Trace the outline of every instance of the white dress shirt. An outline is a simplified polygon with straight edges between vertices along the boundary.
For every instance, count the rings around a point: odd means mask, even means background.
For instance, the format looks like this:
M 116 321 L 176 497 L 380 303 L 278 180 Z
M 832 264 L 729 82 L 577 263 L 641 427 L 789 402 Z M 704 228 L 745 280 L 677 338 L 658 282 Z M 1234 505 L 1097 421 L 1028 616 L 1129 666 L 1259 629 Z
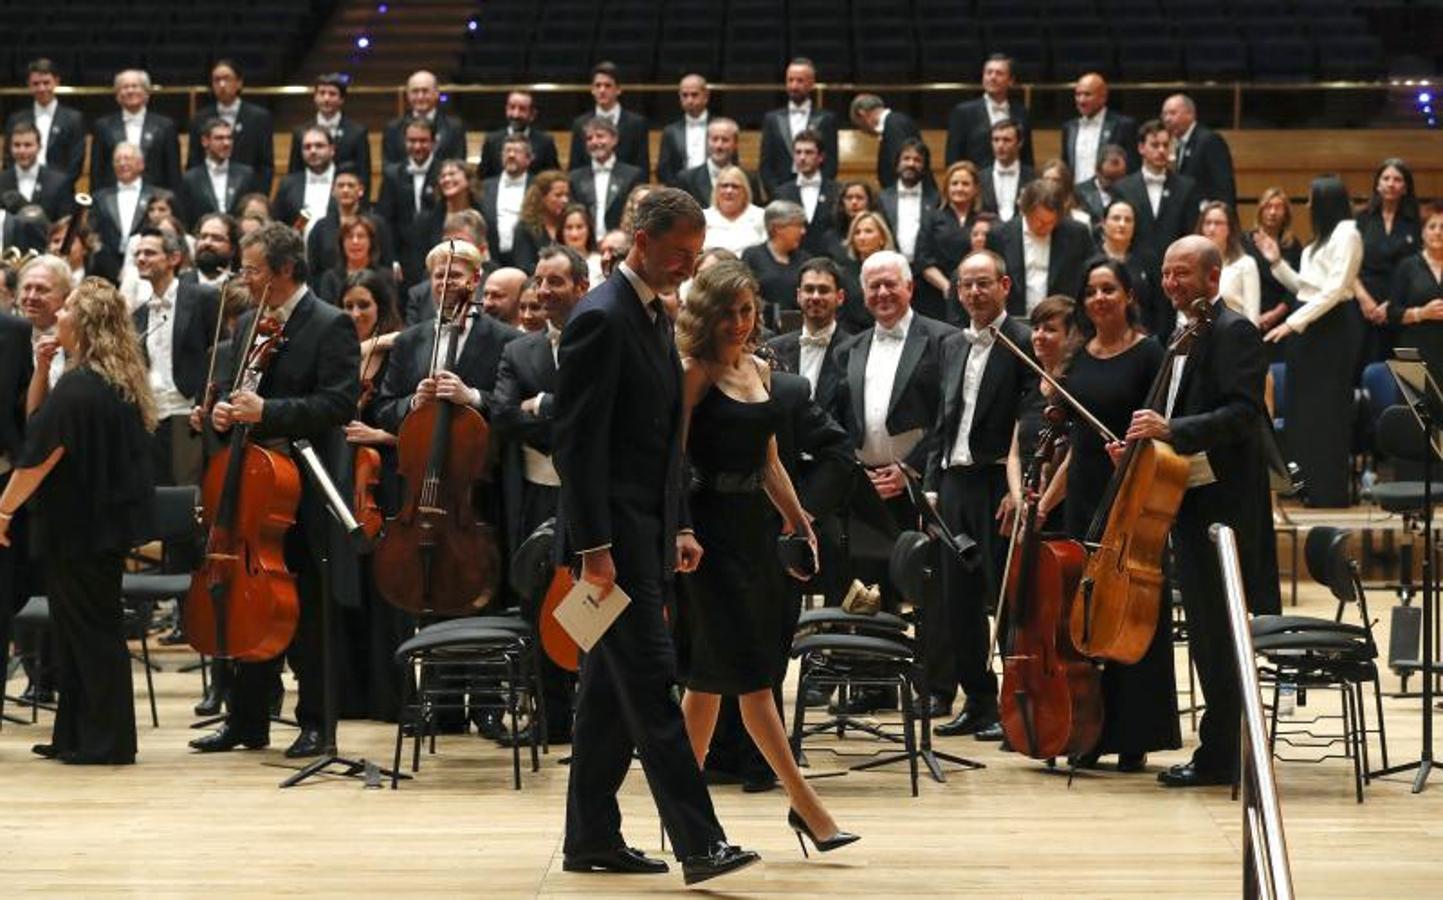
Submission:
M 1354 220 L 1345 220 L 1338 223 L 1325 244 L 1320 248 L 1311 242 L 1302 252 L 1301 272 L 1295 272 L 1284 258 L 1271 266 L 1271 272 L 1299 301 L 1299 306 L 1285 321 L 1296 332 L 1301 332 L 1339 303 L 1352 301 L 1355 295 L 1355 286 L 1363 255 L 1363 244 Z
M 1101 145 L 1101 137 L 1106 111 L 1105 107 L 1088 117 L 1079 117 L 1073 151 L 1075 183 L 1081 183 L 1095 177 L 1097 155 Z
M 1051 237 L 1040 237 L 1031 233 L 1024 218 L 1022 227 L 1025 279 L 1026 312 L 1030 315 L 1033 309 L 1047 296 L 1048 276 L 1050 261 Z
M 727 219 L 714 207 L 709 206 L 703 211 L 707 225 L 704 246 L 705 250 L 720 247 L 740 255 L 742 251 L 765 241 L 764 210 L 760 207 L 750 204 L 736 219 Z
M 238 98 L 228 106 L 222 105 L 218 103 L 216 108 L 218 117 L 230 124 L 234 130 L 238 117 L 241 100 Z
M 605 215 L 609 202 L 609 190 L 616 159 L 614 155 L 603 163 L 592 160 L 591 166 L 595 196 L 596 200 L 593 211 L 593 234 L 598 236 L 606 233 Z
M 790 132 L 790 136 L 793 140 L 796 135 L 807 128 L 809 123 L 812 107 L 811 101 L 807 100 L 799 104 L 788 101 L 788 121 Z
M 499 247 L 502 253 L 509 253 L 513 246 L 515 229 L 519 219 L 528 179 L 525 172 L 515 179 L 504 172 L 498 176 L 496 209 L 497 219 L 496 227 Z
M 686 156 L 685 168 L 691 168 L 700 165 L 707 160 L 707 138 L 708 114 L 705 112 L 699 116 L 695 117 L 684 115 L 684 129 Z
M 210 183 L 219 211 L 226 212 L 226 204 L 229 170 L 229 160 L 217 161 L 207 158 L 205 163 Z
M 638 296 L 648 318 L 654 323 L 656 312 L 652 305 L 657 296 L 656 291 L 634 270 L 623 260 L 617 264 L 617 268 L 627 280 Z
M 970 435 L 982 379 L 995 342 L 995 335 L 986 327 L 980 333 L 969 326 L 964 332 L 964 338 L 971 344 L 964 367 L 962 386 L 962 411 L 958 431 L 951 448 L 947 463 L 948 467 L 971 466 L 973 461 L 970 445 Z M 1006 317 L 1005 311 L 989 324 L 1001 327 Z
M 38 161 L 28 169 L 21 168 L 17 163 L 15 167 L 17 190 L 27 202 L 33 202 L 36 187 L 38 183 L 38 174 L 40 170 L 40 165 Z
M 822 185 L 822 178 L 819 172 L 809 178 L 798 174 L 796 179 L 802 204 L 809 224 L 813 219 L 820 194 L 820 189 Z
M 141 148 L 144 121 L 147 109 L 143 108 L 137 113 L 122 112 L 122 119 L 126 136 L 126 141 L 136 147 Z
M 333 117 L 328 118 L 321 113 L 317 113 L 315 121 L 317 126 L 326 130 L 331 134 L 333 141 L 339 134 L 342 116 L 341 112 L 337 112 Z
M 417 213 L 422 209 L 425 185 L 434 157 L 434 153 L 419 164 L 407 158 L 407 173 L 411 176 L 414 208 Z M 334 164 L 328 169 L 334 177 Z
M 193 403 L 180 392 L 175 383 L 173 373 L 173 345 L 179 282 L 173 276 L 163 295 L 152 294 L 148 301 L 149 313 L 145 342 L 149 363 L 149 383 L 156 402 L 158 418 L 162 419 L 188 415 Z
M 897 199 L 897 231 L 896 238 L 898 249 L 909 261 L 913 260 L 921 224 L 922 210 L 922 188 L 920 183 L 908 188 L 899 181 L 896 185 Z
M 38 103 L 33 103 L 33 121 L 39 133 L 40 146 L 38 159 L 43 162 L 47 157 L 49 134 L 58 106 L 58 100 L 52 100 L 46 107 Z
M 142 180 L 138 178 L 128 183 L 116 183 L 116 195 L 120 220 L 119 224 L 124 233 L 128 235 L 135 221 L 135 217 L 140 198 Z
M 303 207 L 309 222 L 315 222 L 325 216 L 330 202 L 335 171 L 335 164 L 331 164 L 319 174 L 307 168 L 303 200 Z
M 1010 111 L 1010 101 L 1005 100 L 1000 103 L 995 102 L 989 97 L 984 98 L 986 104 L 989 118 L 989 124 L 993 125 L 1002 120 L 1011 118 Z
M 809 381 L 811 397 L 815 398 L 821 370 L 830 347 L 830 343 L 836 331 L 836 324 L 835 320 L 821 330 L 813 332 L 808 324 L 804 322 L 799 341 L 799 372 Z
M 863 406 L 863 443 L 857 455 L 862 463 L 869 466 L 884 466 L 899 461 L 909 453 L 922 438 L 922 429 L 916 429 L 897 435 L 890 435 L 887 425 L 890 402 L 901 357 L 915 314 L 910 309 L 891 330 L 875 325 L 865 368 Z
M 52 359 L 47 377 L 49 386 L 53 388 L 63 374 L 66 367 L 65 352 L 63 348 L 58 348 Z M 35 347 L 41 337 L 54 337 L 56 333 L 56 326 L 52 325 L 49 329 L 32 331 L 32 363 L 35 358 Z
M 992 169 L 994 193 L 997 203 L 999 219 L 1005 222 L 1010 221 L 1016 211 L 1016 200 L 1020 185 L 1020 164 L 1016 162 L 1006 168 L 994 161 Z
M 1160 205 L 1165 194 L 1166 172 L 1158 174 L 1153 172 L 1145 166 L 1141 172 L 1154 218 L 1159 214 Z

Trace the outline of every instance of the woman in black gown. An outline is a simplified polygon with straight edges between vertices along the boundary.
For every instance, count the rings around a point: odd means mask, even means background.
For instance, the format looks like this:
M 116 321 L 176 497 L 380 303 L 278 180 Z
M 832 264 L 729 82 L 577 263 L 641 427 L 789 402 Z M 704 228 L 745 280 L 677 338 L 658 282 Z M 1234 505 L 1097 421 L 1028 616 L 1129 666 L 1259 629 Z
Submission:
M 1400 329 L 1397 340 L 1397 346 L 1417 347 L 1436 379 L 1443 374 L 1443 202 L 1434 201 L 1422 210 L 1422 251 L 1404 260 L 1399 266 L 1394 278 L 1386 311 L 1389 321 Z
M 1143 327 L 1165 345 L 1175 325 L 1176 314 L 1172 305 L 1161 289 L 1160 262 L 1146 249 L 1138 246 L 1136 238 L 1136 212 L 1126 200 L 1113 200 L 1106 208 L 1098 232 L 1098 247 L 1102 254 L 1125 265 L 1131 277 L 1134 295 Z
M 1084 342 L 1072 358 L 1065 380 L 1066 388 L 1115 435 L 1125 434 L 1134 410 L 1144 408 L 1166 351 L 1142 330 L 1129 267 L 1111 259 L 1097 259 L 1088 265 L 1083 302 L 1084 313 L 1077 321 Z M 1118 771 L 1142 771 L 1148 752 L 1181 747 L 1177 716 L 1169 592 L 1163 589 L 1154 639 L 1141 660 L 1132 666 L 1107 663 L 1103 671 L 1104 725 L 1099 745 L 1078 764 L 1092 766 L 1101 755 L 1118 753 Z M 1116 469 L 1107 444 L 1088 424 L 1073 416 L 1069 454 L 1065 464 L 1064 530 L 1077 540 L 1086 538 Z
M 951 275 L 955 272 L 962 258 L 973 249 L 971 236 L 976 217 L 982 211 L 980 181 L 977 167 L 968 160 L 959 160 L 947 168 L 943 181 L 944 189 L 938 207 L 924 212 L 918 242 L 917 256 L 922 278 L 942 297 L 955 297 Z M 959 303 L 953 302 L 944 305 L 953 324 L 963 325 L 964 311 Z
M 0 500 L 0 545 L 9 546 L 8 530 L 15 511 L 33 495 L 38 499 L 31 511 L 31 533 L 46 565 L 46 586 L 58 654 L 59 698 L 51 743 L 36 745 L 34 753 L 70 764 L 131 764 L 137 751 L 131 666 L 124 629 L 121 586 L 124 557 L 137 537 L 149 531 L 153 489 L 149 431 L 156 427 L 156 411 L 139 342 L 122 294 L 104 279 L 86 278 L 68 298 L 57 319 L 57 341 L 71 363 L 28 422 L 25 447 L 13 462 L 16 468 Z M 38 378 L 45 379 L 49 365 L 37 365 Z
M 677 323 L 677 342 L 683 358 L 688 459 L 692 470 L 690 510 L 696 537 L 704 550 L 699 567 L 685 579 L 679 605 L 679 640 L 683 647 L 684 712 L 689 738 L 701 767 L 715 727 L 721 695 L 736 695 L 747 731 L 787 791 L 792 808 L 787 821 L 800 834 L 805 830 L 820 848 L 828 849 L 856 839 L 840 831 L 808 782 L 804 780 L 791 753 L 771 688 L 786 668 L 786 607 L 781 598 L 781 567 L 775 563 L 777 538 L 768 507 L 774 506 L 792 532 L 804 535 L 816 555 L 816 537 L 778 456 L 775 435 L 785 413 L 770 397 L 770 368 L 751 353 L 760 315 L 759 285 L 743 262 L 722 260 L 695 278 Z
M 1012 534 L 1012 516 L 1021 503 L 1024 475 L 1036 452 L 1041 435 L 1047 424 L 1043 413 L 1053 398 L 1053 389 L 1048 383 L 1039 379 L 1028 389 L 1019 406 L 1018 420 L 1007 461 L 1007 476 L 1009 493 L 999 514 L 1001 534 Z M 1032 350 L 1040 366 L 1055 378 L 1060 378 L 1077 347 L 1078 335 L 1075 320 L 1076 303 L 1068 296 L 1055 295 L 1046 298 L 1034 308 L 1030 316 L 1032 331 Z M 1043 532 L 1061 531 L 1060 511 L 1065 489 L 1065 479 L 1050 479 L 1039 500 L 1038 517 Z
M 1390 329 L 1387 308 L 1390 304 L 1393 278 L 1400 265 L 1418 252 L 1421 246 L 1421 222 L 1413 175 L 1402 159 L 1390 158 L 1383 161 L 1375 173 L 1374 188 L 1367 206 L 1355 219 L 1363 245 L 1363 256 L 1357 284 L 1357 312 L 1367 324 L 1359 366 L 1385 359 L 1394 337 Z

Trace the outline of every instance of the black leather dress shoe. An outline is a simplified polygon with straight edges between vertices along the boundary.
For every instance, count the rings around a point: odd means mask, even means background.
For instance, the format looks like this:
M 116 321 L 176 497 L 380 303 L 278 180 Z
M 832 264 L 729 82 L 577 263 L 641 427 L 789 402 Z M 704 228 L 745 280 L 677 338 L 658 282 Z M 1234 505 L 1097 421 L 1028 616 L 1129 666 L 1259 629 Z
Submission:
M 974 740 L 985 742 L 1001 742 L 1005 740 L 1005 733 L 1000 721 L 995 721 L 973 733 Z
M 998 723 L 998 713 L 996 708 L 991 706 L 965 706 L 955 718 L 934 728 L 933 733 L 938 736 L 947 737 L 974 734 Z
M 193 707 L 194 714 L 201 717 L 208 717 L 218 715 L 222 710 L 225 698 L 224 692 L 212 684 L 206 691 L 201 700 Z
M 53 744 L 36 744 L 31 747 L 31 752 L 36 755 L 46 759 L 55 759 L 60 755 L 61 751 Z
M 569 730 L 557 729 L 548 729 L 546 737 L 547 745 L 569 745 L 571 741 L 571 734 Z M 533 726 L 528 726 L 517 732 L 515 743 L 522 747 L 529 747 L 532 742 Z M 510 732 L 506 731 L 496 742 L 501 746 L 507 748 L 512 747 L 513 743 Z M 539 733 L 535 739 L 539 747 L 541 741 Z
M 835 715 L 863 715 L 875 712 L 895 710 L 899 707 L 894 691 L 882 690 L 854 690 L 845 702 L 839 701 L 832 703 L 828 711 Z
M 55 693 L 52 689 L 38 688 L 32 683 L 20 695 L 19 700 L 26 705 L 32 705 L 39 704 L 44 705 L 55 703 Z
M 204 753 L 231 751 L 242 746 L 248 749 L 261 749 L 269 745 L 268 738 L 261 736 L 248 736 L 240 733 L 227 724 L 211 734 L 189 741 L 189 747 Z
M 929 695 L 925 702 L 927 716 L 932 719 L 940 719 L 951 714 L 951 702 L 936 695 Z M 922 705 L 923 701 L 918 699 L 916 712 L 920 716 L 923 712 Z
M 324 751 L 324 740 L 320 729 L 312 728 L 303 728 L 297 738 L 284 752 L 285 758 L 296 759 L 320 756 Z
M 1175 765 L 1158 773 L 1158 781 L 1166 787 L 1188 787 L 1230 785 L 1235 781 L 1233 774 L 1225 769 L 1199 768 L 1192 762 Z
M 1147 762 L 1147 753 L 1120 753 L 1118 756 L 1117 771 L 1124 773 L 1136 773 L 1144 770 Z
M 720 841 L 713 845 L 707 853 L 687 857 L 682 864 L 685 884 L 689 886 L 738 870 L 759 861 L 761 857 L 756 852 L 744 850 L 740 847 Z
M 563 870 L 569 872 L 604 872 L 626 874 L 662 874 L 669 871 L 669 866 L 665 861 L 648 857 L 635 848 L 621 847 L 615 849 L 584 854 L 566 855 L 563 860 Z
M 489 740 L 499 741 L 505 738 L 509 738 L 510 733 L 508 728 L 503 724 L 500 712 L 490 711 L 473 714 L 472 719 L 480 736 Z

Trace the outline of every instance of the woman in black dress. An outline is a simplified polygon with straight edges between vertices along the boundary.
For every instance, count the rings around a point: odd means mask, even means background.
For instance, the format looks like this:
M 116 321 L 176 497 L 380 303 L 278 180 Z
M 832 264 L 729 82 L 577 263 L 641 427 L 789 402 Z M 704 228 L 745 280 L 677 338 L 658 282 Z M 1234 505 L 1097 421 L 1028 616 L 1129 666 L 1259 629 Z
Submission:
M 1367 323 L 1359 366 L 1386 358 L 1393 337 L 1386 329 L 1389 323 L 1387 310 L 1394 274 L 1403 261 L 1416 254 L 1421 246 L 1421 225 L 1413 175 L 1402 159 L 1390 158 L 1382 163 L 1375 174 L 1374 188 L 1367 206 L 1355 219 L 1363 245 L 1363 257 L 1357 284 L 1357 311 Z
M 1174 308 L 1161 289 L 1160 263 L 1145 249 L 1136 245 L 1136 212 L 1126 200 L 1113 200 L 1106 208 L 1098 233 L 1098 247 L 1104 256 L 1124 264 L 1128 268 L 1142 327 L 1165 345 L 1175 325 L 1176 315 Z
M 1397 346 L 1417 347 L 1436 379 L 1443 375 L 1443 202 L 1435 201 L 1422 209 L 1422 252 L 1403 260 L 1395 274 L 1386 310 L 1389 321 L 1400 329 L 1397 339 Z
M 1293 299 L 1291 292 L 1274 276 L 1268 263 L 1256 246 L 1256 236 L 1268 237 L 1276 243 L 1282 256 L 1294 270 L 1300 268 L 1302 246 L 1292 231 L 1291 203 L 1287 195 L 1280 187 L 1269 187 L 1261 193 L 1255 216 L 1255 228 L 1242 236 L 1244 251 L 1253 257 L 1259 269 L 1260 307 L 1259 330 L 1265 333 L 1280 323 L 1290 311 Z
M 1024 475 L 1035 454 L 1040 437 L 1046 426 L 1044 411 L 1053 398 L 1053 387 L 1040 379 L 1029 388 L 1020 405 L 1017 424 L 1007 461 L 1007 476 L 1009 491 L 998 514 L 1001 534 L 1011 535 L 1012 517 L 1021 504 Z M 1053 295 L 1040 302 L 1031 313 L 1032 349 L 1039 365 L 1055 378 L 1060 378 L 1076 349 L 1079 337 L 1075 320 L 1076 303 L 1065 295 Z M 1049 478 L 1038 503 L 1038 520 L 1044 533 L 1062 529 L 1059 512 L 1065 492 L 1065 480 Z
M 571 200 L 569 182 L 566 174 L 554 169 L 538 173 L 526 190 L 512 243 L 512 265 L 529 274 L 534 271 L 540 250 L 547 246 L 562 242 L 562 223 Z
M 948 167 L 944 176 L 942 197 L 936 209 L 926 211 L 923 215 L 916 254 L 923 278 L 941 298 L 955 297 L 951 277 L 963 257 L 973 249 L 971 235 L 977 214 L 982 211 L 980 185 L 977 167 L 969 161 L 961 160 Z M 964 311 L 959 303 L 952 302 L 944 304 L 954 324 L 959 323 Z
M 317 295 L 331 305 L 339 305 L 350 276 L 357 273 L 374 270 L 378 267 L 380 256 L 380 242 L 375 220 L 362 214 L 342 224 L 338 229 L 335 249 L 338 253 L 339 263 L 321 274 L 314 289 Z
M 1144 407 L 1166 351 L 1142 329 L 1129 268 L 1113 259 L 1097 259 L 1088 265 L 1083 302 L 1084 313 L 1077 321 L 1084 342 L 1071 360 L 1064 383 L 1068 390 L 1115 435 L 1125 434 L 1133 412 Z M 1182 745 L 1177 718 L 1169 592 L 1163 589 L 1154 639 L 1141 660 L 1132 666 L 1107 663 L 1103 671 L 1104 727 L 1098 746 L 1078 763 L 1090 767 L 1103 755 L 1117 753 L 1119 772 L 1142 771 L 1148 751 L 1176 749 Z M 1120 444 L 1110 446 L 1085 422 L 1073 416 L 1065 472 L 1064 530 L 1077 540 L 1086 538 L 1116 469 L 1111 453 L 1121 448 Z
M 771 689 L 786 668 L 786 605 L 782 602 L 781 569 L 775 562 L 777 536 L 769 512 L 774 505 L 790 531 L 806 536 L 815 560 L 816 537 L 778 456 L 775 435 L 784 414 L 770 396 L 770 368 L 751 354 L 760 314 L 759 285 L 743 263 L 727 260 L 714 265 L 695 277 L 677 324 L 677 343 L 683 356 L 687 450 L 692 473 L 690 509 L 696 536 L 704 550 L 699 567 L 685 579 L 679 605 L 679 639 L 684 649 L 683 681 L 687 690 L 682 703 L 689 737 L 699 766 L 704 765 L 722 695 L 737 695 L 744 725 L 770 767 L 782 781 L 791 802 L 790 825 L 825 850 L 856 839 L 841 832 L 794 761 Z
M 843 302 L 837 316 L 851 333 L 859 333 L 872 327 L 873 319 L 865 304 L 860 277 L 861 268 L 866 259 L 879 250 L 896 250 L 896 243 L 883 215 L 873 211 L 864 211 L 853 218 L 844 242 L 845 257 L 837 263 L 841 276 L 840 286 L 844 293 Z
M 57 648 L 60 694 L 51 742 L 34 747 L 36 754 L 71 764 L 131 764 L 137 751 L 131 669 L 124 628 L 121 587 L 124 558 L 137 537 L 149 531 L 153 489 L 149 431 L 156 427 L 156 413 L 140 343 L 121 293 L 104 279 L 86 278 L 70 296 L 57 316 L 57 340 L 71 364 L 29 421 L 25 446 L 14 462 L 16 468 L 0 500 L 0 545 L 9 546 L 8 530 L 15 511 L 33 495 L 38 499 L 31 510 L 31 533 L 45 563 L 46 587 Z M 37 365 L 37 377 L 44 379 L 49 365 Z

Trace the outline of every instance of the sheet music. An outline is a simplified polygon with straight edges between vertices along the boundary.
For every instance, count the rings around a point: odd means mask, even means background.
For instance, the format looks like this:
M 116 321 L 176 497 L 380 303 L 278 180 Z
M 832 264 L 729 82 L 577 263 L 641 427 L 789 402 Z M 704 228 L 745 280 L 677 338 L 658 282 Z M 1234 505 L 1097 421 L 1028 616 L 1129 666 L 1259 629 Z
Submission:
M 554 611 L 556 620 L 584 652 L 589 652 L 601 637 L 631 602 L 631 598 L 618 585 L 614 585 L 610 593 L 599 604 L 596 599 L 600 592 L 599 588 L 583 580 L 578 580 Z

